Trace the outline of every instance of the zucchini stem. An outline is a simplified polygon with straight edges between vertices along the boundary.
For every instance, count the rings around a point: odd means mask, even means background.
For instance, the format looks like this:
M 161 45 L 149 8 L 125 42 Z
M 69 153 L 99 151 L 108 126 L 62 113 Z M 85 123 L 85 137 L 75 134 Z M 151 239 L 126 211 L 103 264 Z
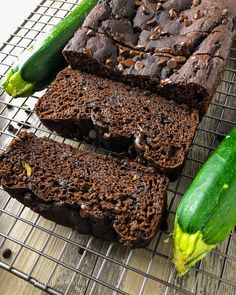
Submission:
M 173 258 L 172 260 L 177 270 L 179 275 L 182 276 L 187 273 L 192 266 L 198 261 L 205 257 L 211 250 L 218 245 L 209 245 L 204 242 L 202 233 L 199 231 L 193 234 L 185 233 L 182 230 L 178 222 L 177 218 L 175 218 L 174 232 L 173 237 Z
M 17 70 L 11 69 L 8 73 L 5 80 L 3 84 L 3 86 L 6 92 L 10 94 L 13 98 L 16 98 L 20 96 L 25 97 L 32 95 L 34 91 L 34 86 L 33 84 L 22 79 L 21 74 L 21 72 Z

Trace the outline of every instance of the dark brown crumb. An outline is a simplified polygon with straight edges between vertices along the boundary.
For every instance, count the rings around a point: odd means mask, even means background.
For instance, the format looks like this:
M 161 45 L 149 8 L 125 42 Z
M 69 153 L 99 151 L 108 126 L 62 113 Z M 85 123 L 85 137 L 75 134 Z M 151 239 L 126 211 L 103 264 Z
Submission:
M 11 105 L 9 104 L 8 103 L 6 107 L 9 109 L 9 110 L 15 108 Z
M 7 129 L 8 131 L 14 134 L 16 134 L 18 130 L 18 129 L 14 127 L 11 123 L 9 123 Z
M 83 255 L 83 254 L 85 250 L 84 248 L 80 247 L 78 247 L 78 251 L 79 255 Z
M 20 127 L 22 126 L 23 129 L 30 129 L 31 127 L 31 123 L 27 121 L 26 122 L 22 121 L 21 121 L 16 124 Z
M 2 254 L 3 258 L 7 259 L 11 257 L 12 253 L 11 249 L 7 248 L 2 252 Z
M 32 111 L 28 105 L 26 104 L 23 105 L 24 111 L 27 113 L 25 114 L 30 114 Z

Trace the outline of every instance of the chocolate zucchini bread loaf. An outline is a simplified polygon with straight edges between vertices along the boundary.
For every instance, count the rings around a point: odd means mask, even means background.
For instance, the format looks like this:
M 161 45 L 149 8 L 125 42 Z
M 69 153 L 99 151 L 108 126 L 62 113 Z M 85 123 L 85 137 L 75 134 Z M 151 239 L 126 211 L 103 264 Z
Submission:
M 189 151 L 199 120 L 197 111 L 189 109 L 186 105 L 180 105 L 153 94 L 136 89 L 122 83 L 118 82 L 66 68 L 58 74 L 56 79 L 50 86 L 46 93 L 40 98 L 35 108 L 35 112 L 45 126 L 66 137 L 79 139 L 117 153 L 129 153 L 129 157 L 138 155 L 140 159 L 170 176 L 175 177 L 180 170 Z
M 150 90 L 167 98 L 174 99 L 178 102 L 187 104 L 191 107 L 197 108 L 202 116 L 206 111 L 220 79 L 225 61 L 230 49 L 233 38 L 236 34 L 236 5 L 235 0 L 183 0 L 179 1 L 173 0 L 160 1 L 156 0 L 101 0 L 88 16 L 82 26 L 64 49 L 64 55 L 72 68 L 117 80 L 129 83 L 131 85 Z
M 135 247 L 141 247 L 147 245 L 157 231 L 159 225 L 165 209 L 167 181 L 166 177 L 155 173 L 152 168 L 147 168 L 134 163 L 130 163 L 126 161 L 120 161 L 116 159 L 77 149 L 63 143 L 59 143 L 48 138 L 38 138 L 30 133 L 21 133 L 19 138 L 13 140 L 6 153 L 1 156 L 0 165 L 0 183 L 9 194 L 44 217 L 63 225 L 71 227 L 82 233 L 91 234 L 102 239 L 111 240 Z

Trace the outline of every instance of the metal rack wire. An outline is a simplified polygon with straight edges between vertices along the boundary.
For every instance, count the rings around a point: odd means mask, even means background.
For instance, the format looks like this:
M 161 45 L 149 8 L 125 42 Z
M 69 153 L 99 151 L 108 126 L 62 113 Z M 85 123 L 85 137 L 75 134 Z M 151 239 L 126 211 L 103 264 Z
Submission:
M 168 231 L 159 231 L 147 249 L 132 250 L 113 243 L 104 242 L 89 236 L 83 236 L 71 230 L 44 219 L 8 196 L 4 191 L 0 188 L 0 253 L 5 247 L 13 249 L 13 256 L 9 259 L 0 258 L 0 267 L 29 282 L 38 288 L 52 294 L 183 294 L 236 294 L 236 231 L 232 232 L 229 238 L 190 271 L 188 275 L 183 278 L 178 277 L 171 263 L 171 241 L 168 241 L 168 235 L 172 230 L 174 214 L 179 201 L 198 170 L 210 154 L 228 131 L 236 122 L 236 42 L 235 40 L 226 65 L 222 81 L 207 114 L 199 127 L 184 169 L 181 176 L 177 181 L 170 184 L 168 191 Z M 0 49 L 0 82 L 20 53 L 36 39 L 42 32 L 46 31 L 56 24 L 79 1 L 49 0 L 43 0 Z M 15 100 L 11 98 L 0 88 L 0 150 L 4 151 L 8 143 L 23 129 L 28 129 L 40 136 L 47 135 L 59 141 L 64 141 L 80 148 L 92 148 L 60 137 L 50 132 L 42 125 L 33 112 L 34 105 L 41 93 L 25 99 L 21 98 Z

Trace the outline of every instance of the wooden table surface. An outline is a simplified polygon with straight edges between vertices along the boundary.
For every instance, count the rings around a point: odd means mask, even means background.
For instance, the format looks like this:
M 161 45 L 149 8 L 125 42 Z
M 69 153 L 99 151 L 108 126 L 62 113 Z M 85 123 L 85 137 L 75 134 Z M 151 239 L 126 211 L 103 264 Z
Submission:
M 116 286 L 118 284 L 123 291 L 133 295 L 140 294 L 141 287 L 144 295 L 183 294 L 182 292 L 174 289 L 168 289 L 160 282 L 167 281 L 175 286 L 204 295 L 236 295 L 236 287 L 221 283 L 220 289 L 218 277 L 222 276 L 227 281 L 236 282 L 236 238 L 228 239 L 217 248 L 223 255 L 212 252 L 199 265 L 201 271 L 197 274 L 193 268 L 183 280 L 177 277 L 170 260 L 172 245 L 167 233 L 159 231 L 148 249 L 135 250 L 131 252 L 124 247 L 107 243 L 87 236 L 83 236 L 67 228 L 57 225 L 40 217 L 27 208 L 23 207 L 20 203 L 12 199 L 0 189 L 0 207 L 8 212 L 21 218 L 15 223 L 16 219 L 8 214 L 0 214 L 0 232 L 20 242 L 15 243 L 9 239 L 5 239 L 0 250 L 0 260 L 7 264 L 12 263 L 13 267 L 27 274 L 31 272 L 31 276 L 35 281 L 46 282 L 50 276 L 50 286 L 64 293 L 71 279 L 73 281 L 67 294 L 71 295 L 84 294 L 95 295 L 99 294 L 106 295 L 115 293 L 100 285 L 94 285 L 92 281 L 63 267 L 64 263 L 85 273 Z M 223 112 L 217 104 L 229 104 L 236 109 L 236 100 L 234 96 L 227 98 L 223 95 L 218 94 L 215 98 L 216 105 L 211 106 L 208 114 L 216 118 L 222 118 L 222 124 L 213 118 L 205 117 L 200 128 L 211 131 L 207 133 L 199 130 L 189 156 L 202 162 L 206 160 L 209 150 L 201 147 L 200 145 L 215 146 L 220 142 L 215 139 L 214 131 L 227 132 L 228 124 L 223 124 L 225 119 L 235 121 L 235 112 Z M 0 43 L 4 41 L 40 1 L 26 0 L 8 0 L 6 5 L 0 4 Z M 0 294 L 9 295 L 42 295 L 47 293 L 36 288 L 32 285 L 0 268 Z M 170 190 L 168 194 L 168 201 L 171 211 L 175 211 L 182 194 L 191 181 L 183 176 L 180 181 L 170 184 Z M 184 174 L 194 176 L 199 169 L 200 165 L 190 160 L 186 163 Z M 236 93 L 236 83 L 230 86 L 226 83 L 222 83 L 219 89 L 223 92 Z M 67 239 L 87 246 L 88 250 L 78 254 L 78 247 L 67 242 Z M 3 259 L 1 255 L 4 248 L 12 248 L 13 254 L 10 259 Z M 120 262 L 122 265 L 116 264 L 95 255 L 93 251 L 98 252 Z M 11 137 L 0 135 L 0 147 L 5 148 Z M 32 126 L 39 126 L 43 128 L 36 116 L 32 114 L 29 119 Z M 26 118 L 25 111 L 18 111 L 14 119 L 20 121 Z M 230 72 L 225 72 L 223 79 L 236 81 L 235 75 Z M 169 227 L 167 231 L 171 232 L 173 227 L 173 214 L 169 214 L 168 219 Z M 16 109 L 4 110 L 4 117 L 12 117 Z M 33 107 L 36 101 L 33 97 L 26 100 L 28 106 Z M 0 130 L 6 130 L 6 120 L 0 119 Z M 21 107 L 26 102 L 22 98 L 13 102 Z M 227 67 L 236 69 L 236 61 L 229 61 Z M 150 276 L 144 283 L 142 272 L 148 272 Z M 10 101 L 4 93 L 0 96 L 2 101 Z M 224 255 L 229 255 L 235 259 L 231 260 L 226 259 Z M 42 135 L 43 131 L 37 130 L 36 135 Z M 159 282 L 152 280 L 152 276 L 158 278 Z M 0 104 L 0 112 L 4 107 L 4 103 Z M 178 185 L 178 194 L 173 193 Z M 129 269 L 123 267 L 124 262 L 128 265 Z M 57 141 L 62 139 L 59 137 L 53 136 Z M 230 55 L 236 57 L 236 51 Z M 153 255 L 154 251 L 161 255 Z M 68 141 L 72 146 L 75 142 Z M 36 251 L 30 251 L 31 246 Z M 13 16 L 12 7 L 14 7 L 14 18 Z M 205 272 L 211 274 L 206 277 Z M 61 264 L 56 264 L 59 259 Z

